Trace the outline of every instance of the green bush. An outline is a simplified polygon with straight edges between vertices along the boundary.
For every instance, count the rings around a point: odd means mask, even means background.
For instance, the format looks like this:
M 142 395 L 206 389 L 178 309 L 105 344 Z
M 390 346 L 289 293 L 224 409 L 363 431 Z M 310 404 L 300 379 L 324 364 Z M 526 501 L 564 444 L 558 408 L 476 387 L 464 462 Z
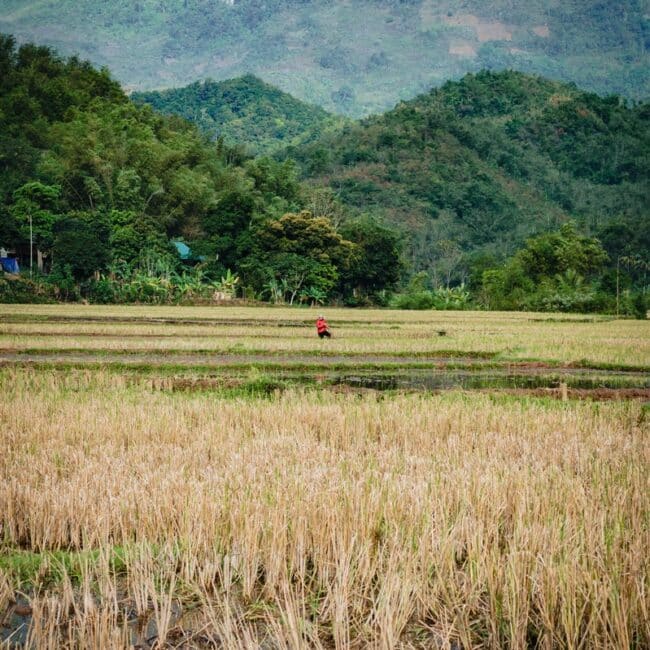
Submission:
M 110 304 L 118 302 L 117 297 L 117 291 L 118 287 L 116 282 L 106 278 L 101 278 L 98 280 L 91 280 L 82 287 L 82 293 L 89 302 L 96 304 Z
M 52 303 L 56 301 L 57 297 L 55 287 L 39 280 L 32 280 L 18 276 L 4 276 L 0 275 L 0 303 L 10 304 L 25 303 Z
M 56 267 L 54 271 L 47 277 L 47 283 L 53 287 L 56 298 L 66 302 L 73 302 L 78 301 L 81 297 L 80 289 L 73 275 L 72 269 L 68 264 L 63 267 Z

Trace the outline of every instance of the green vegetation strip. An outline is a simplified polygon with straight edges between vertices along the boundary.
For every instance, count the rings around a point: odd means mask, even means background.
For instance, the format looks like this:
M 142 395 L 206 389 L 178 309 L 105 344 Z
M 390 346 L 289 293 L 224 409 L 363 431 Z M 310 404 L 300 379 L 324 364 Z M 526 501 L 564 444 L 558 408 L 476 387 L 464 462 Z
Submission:
M 101 558 L 100 550 L 91 550 L 71 551 L 63 550 L 36 552 L 21 550 L 8 549 L 0 553 L 0 571 L 5 573 L 17 581 L 19 586 L 42 584 L 55 584 L 59 582 L 66 576 L 76 581 L 81 578 L 85 569 L 99 565 Z M 118 573 L 124 573 L 126 565 L 126 551 L 124 547 L 116 546 L 110 549 L 107 558 L 111 571 Z

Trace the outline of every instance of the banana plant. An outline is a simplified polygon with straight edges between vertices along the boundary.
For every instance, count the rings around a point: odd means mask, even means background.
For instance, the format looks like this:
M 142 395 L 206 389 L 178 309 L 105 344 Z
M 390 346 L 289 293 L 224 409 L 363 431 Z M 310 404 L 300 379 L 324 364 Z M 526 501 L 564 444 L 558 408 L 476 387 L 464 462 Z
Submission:
M 231 298 L 235 296 L 238 283 L 240 279 L 238 275 L 232 273 L 230 269 L 227 269 L 225 275 L 221 277 L 221 280 L 212 284 L 215 290 L 230 296 Z
M 272 302 L 275 304 L 279 304 L 284 302 L 284 291 L 280 283 L 273 277 L 265 286 L 264 293 L 268 293 Z
M 310 301 L 311 306 L 322 305 L 326 301 L 327 295 L 323 290 L 317 287 L 311 286 L 306 288 L 301 292 L 300 297 L 301 302 L 305 302 Z

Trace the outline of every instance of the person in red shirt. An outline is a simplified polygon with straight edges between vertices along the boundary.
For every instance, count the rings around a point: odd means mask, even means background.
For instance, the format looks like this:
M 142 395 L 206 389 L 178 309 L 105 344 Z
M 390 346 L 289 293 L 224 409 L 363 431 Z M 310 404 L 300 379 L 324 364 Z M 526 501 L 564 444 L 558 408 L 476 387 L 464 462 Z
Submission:
M 329 330 L 329 327 L 326 321 L 322 315 L 319 315 L 316 324 L 317 329 L 318 337 L 322 339 L 325 338 L 331 338 L 331 334 Z

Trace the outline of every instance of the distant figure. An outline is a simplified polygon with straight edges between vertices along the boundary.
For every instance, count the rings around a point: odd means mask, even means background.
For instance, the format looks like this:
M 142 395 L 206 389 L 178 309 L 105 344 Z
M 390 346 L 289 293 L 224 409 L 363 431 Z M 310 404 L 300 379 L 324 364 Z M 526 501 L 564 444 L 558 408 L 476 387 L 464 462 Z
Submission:
M 329 327 L 326 321 L 322 315 L 319 315 L 316 324 L 318 336 L 320 339 L 327 338 L 331 338 L 331 334 L 329 330 Z

